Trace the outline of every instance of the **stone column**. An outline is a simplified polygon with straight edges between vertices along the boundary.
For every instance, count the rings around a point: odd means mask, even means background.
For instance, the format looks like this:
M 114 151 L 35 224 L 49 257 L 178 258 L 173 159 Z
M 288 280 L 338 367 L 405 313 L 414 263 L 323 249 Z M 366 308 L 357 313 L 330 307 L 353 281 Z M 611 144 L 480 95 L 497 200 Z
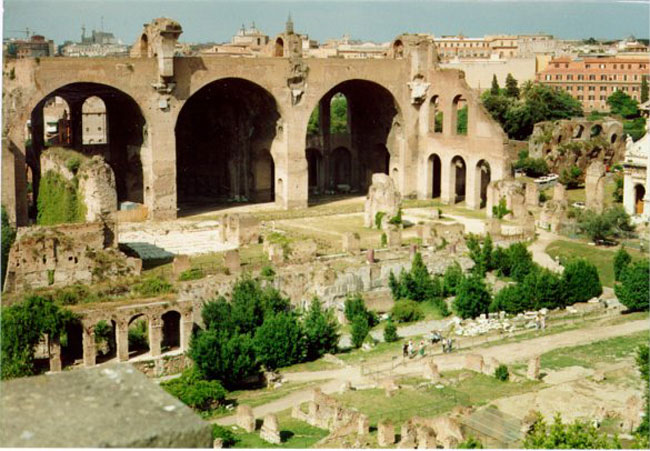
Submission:
M 6 207 L 10 223 L 19 226 L 27 226 L 28 220 L 27 185 L 25 169 L 26 162 L 25 153 L 25 138 L 21 130 L 10 130 L 11 136 L 2 139 L 2 156 L 1 160 L 2 166 L 2 187 L 1 191 L 2 201 L 2 205 Z
M 82 150 L 83 146 L 83 139 L 82 108 L 85 99 L 79 100 L 74 100 L 66 98 L 66 100 L 70 109 L 70 116 L 69 116 L 71 136 L 71 143 L 73 148 L 77 150 Z
M 277 156 L 276 160 L 276 199 L 281 199 L 280 207 L 285 209 L 302 208 L 307 207 L 308 197 L 308 171 L 305 150 L 305 129 L 299 126 L 302 120 L 299 112 L 289 115 L 284 125 L 281 136 L 276 136 L 273 147 Z
M 162 320 L 159 316 L 155 316 L 150 318 L 149 323 L 149 345 L 151 357 L 159 357 L 161 354 L 162 332 Z
M 632 174 L 630 169 L 626 169 L 624 173 L 624 183 L 623 204 L 626 212 L 630 215 L 635 215 L 635 207 L 634 190 L 632 178 Z
M 187 352 L 189 349 L 191 338 L 193 326 L 194 324 L 192 318 L 192 311 L 182 314 L 181 321 L 180 332 L 181 336 L 180 338 L 181 342 L 180 344 L 182 352 Z
M 60 372 L 62 369 L 61 350 L 59 338 L 53 338 L 49 340 L 49 354 L 50 372 Z
M 116 337 L 117 357 L 119 362 L 124 362 L 129 360 L 128 332 L 128 323 L 125 321 L 116 322 Z
M 450 160 L 445 156 L 441 156 L 441 194 L 440 196 L 442 204 L 453 205 L 455 200 L 455 190 L 453 185 L 455 182 L 455 172 L 452 174 L 455 169 Z
M 90 327 L 83 327 L 82 346 L 83 344 L 83 359 L 85 367 L 93 367 L 96 363 L 96 354 L 95 331 L 95 327 L 94 325 Z
M 469 161 L 466 164 L 466 182 L 465 193 L 466 205 L 468 209 L 478 210 L 480 207 L 480 170 L 474 164 L 470 166 Z
M 144 201 L 149 210 L 149 219 L 164 220 L 175 219 L 177 214 L 176 156 L 176 139 L 174 131 L 176 116 L 170 112 L 171 106 L 164 107 L 169 101 L 165 96 L 156 95 L 152 96 L 149 114 L 145 125 L 144 138 L 140 154 L 143 170 L 143 191 Z

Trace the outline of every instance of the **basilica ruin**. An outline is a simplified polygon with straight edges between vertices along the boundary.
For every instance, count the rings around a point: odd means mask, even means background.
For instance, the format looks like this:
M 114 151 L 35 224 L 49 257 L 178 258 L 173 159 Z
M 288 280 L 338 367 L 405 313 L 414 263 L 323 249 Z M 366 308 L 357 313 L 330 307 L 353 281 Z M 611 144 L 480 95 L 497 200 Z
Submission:
M 450 204 L 465 200 L 469 208 L 478 209 L 485 204 L 487 183 L 508 176 L 508 139 L 497 123 L 492 120 L 465 81 L 463 71 L 439 68 L 434 42 L 425 35 L 400 35 L 394 40 L 387 59 L 373 60 L 305 59 L 291 25 L 271 43 L 267 58 L 230 58 L 175 57 L 174 46 L 183 30 L 180 24 L 170 19 L 157 19 L 144 27 L 129 58 L 98 58 L 91 61 L 68 58 L 25 59 L 7 62 L 16 78 L 5 80 L 3 167 L 2 201 L 15 225 L 27 225 L 35 210 L 29 203 L 27 184 L 30 180 L 36 196 L 43 171 L 41 157 L 44 150 L 44 109 L 62 104 L 68 118 L 58 144 L 89 156 L 100 155 L 114 172 L 117 202 L 141 204 L 150 220 L 172 219 L 194 209 L 216 206 L 226 201 L 273 202 L 280 208 L 290 209 L 309 206 L 310 192 L 366 192 L 374 173 L 387 173 L 404 198 L 436 198 Z M 346 131 L 330 133 L 330 101 L 335 96 L 345 96 L 348 106 Z M 457 129 L 459 108 L 468 107 L 467 130 Z M 307 132 L 308 121 L 315 109 L 319 112 L 317 131 Z

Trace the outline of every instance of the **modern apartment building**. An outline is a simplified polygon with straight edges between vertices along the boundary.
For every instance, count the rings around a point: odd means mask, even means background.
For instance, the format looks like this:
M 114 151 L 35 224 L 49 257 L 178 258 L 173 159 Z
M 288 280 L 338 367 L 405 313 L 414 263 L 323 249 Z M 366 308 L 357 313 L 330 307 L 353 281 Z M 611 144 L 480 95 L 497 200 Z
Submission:
M 585 111 L 608 111 L 607 99 L 613 93 L 620 90 L 626 93 L 639 102 L 642 78 L 650 76 L 650 58 L 646 59 L 609 57 L 597 58 L 579 58 L 573 59 L 566 57 L 553 59 L 544 70 L 537 74 L 537 81 L 564 90 L 581 102 Z

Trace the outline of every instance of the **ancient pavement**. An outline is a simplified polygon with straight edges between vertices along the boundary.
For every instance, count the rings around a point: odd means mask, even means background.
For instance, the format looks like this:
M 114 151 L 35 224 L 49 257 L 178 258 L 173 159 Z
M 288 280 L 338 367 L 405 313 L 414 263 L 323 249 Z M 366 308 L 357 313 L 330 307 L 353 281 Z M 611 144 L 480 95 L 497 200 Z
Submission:
M 629 322 L 605 327 L 595 324 L 590 327 L 564 332 L 523 341 L 493 346 L 481 349 L 471 349 L 452 354 L 438 355 L 433 358 L 441 371 L 446 371 L 463 368 L 464 363 L 464 354 L 480 352 L 484 358 L 493 357 L 501 362 L 510 364 L 519 361 L 559 348 L 580 345 L 615 337 L 648 330 L 650 324 L 646 319 Z M 319 380 L 328 380 L 319 386 L 324 393 L 335 393 L 345 381 L 350 381 L 353 386 L 367 384 L 368 380 L 361 376 L 360 366 L 351 366 L 339 369 L 313 372 L 284 373 L 284 380 L 299 382 Z M 254 408 L 253 413 L 258 418 L 270 413 L 274 413 L 287 409 L 311 399 L 311 389 L 291 393 L 285 397 Z M 402 375 L 417 374 L 423 372 L 423 361 L 414 359 L 403 366 L 398 366 L 392 373 L 396 375 Z M 216 419 L 212 422 L 224 425 L 236 424 L 236 415 Z M 382 365 L 384 370 L 390 368 L 392 363 L 388 361 Z M 377 371 L 382 368 L 378 365 L 372 369 Z

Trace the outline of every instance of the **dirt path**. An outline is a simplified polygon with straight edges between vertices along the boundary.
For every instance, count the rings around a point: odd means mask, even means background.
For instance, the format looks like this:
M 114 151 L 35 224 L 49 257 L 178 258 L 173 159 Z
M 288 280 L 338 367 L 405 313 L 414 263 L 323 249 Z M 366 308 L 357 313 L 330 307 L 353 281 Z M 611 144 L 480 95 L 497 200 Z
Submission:
M 604 327 L 596 326 L 564 332 L 519 342 L 497 345 L 482 349 L 468 349 L 457 353 L 434 356 L 434 359 L 440 370 L 445 371 L 463 368 L 466 354 L 479 353 L 485 358 L 493 357 L 503 363 L 511 363 L 524 360 L 543 353 L 559 348 L 581 345 L 610 338 L 648 330 L 650 326 L 649 320 L 638 320 L 631 322 Z M 360 366 L 350 366 L 342 369 L 311 372 L 288 373 L 283 376 L 286 381 L 303 381 L 325 379 L 329 381 L 319 386 L 324 393 L 335 393 L 345 381 L 350 381 L 353 386 L 368 383 L 368 379 L 361 376 Z M 259 418 L 269 413 L 274 413 L 287 409 L 311 399 L 311 389 L 295 392 L 285 397 L 253 409 L 254 415 Z M 415 360 L 399 366 L 393 370 L 393 374 L 404 375 L 422 373 L 424 361 Z M 237 418 L 233 415 L 212 421 L 224 425 L 235 424 Z M 389 369 L 393 362 L 388 361 L 383 364 L 375 366 L 373 370 Z
M 545 249 L 550 243 L 559 239 L 560 237 L 547 231 L 541 229 L 537 229 L 538 237 L 528 248 L 531 252 L 533 256 L 533 261 L 543 267 L 560 273 L 563 269 L 562 266 L 546 253 Z

